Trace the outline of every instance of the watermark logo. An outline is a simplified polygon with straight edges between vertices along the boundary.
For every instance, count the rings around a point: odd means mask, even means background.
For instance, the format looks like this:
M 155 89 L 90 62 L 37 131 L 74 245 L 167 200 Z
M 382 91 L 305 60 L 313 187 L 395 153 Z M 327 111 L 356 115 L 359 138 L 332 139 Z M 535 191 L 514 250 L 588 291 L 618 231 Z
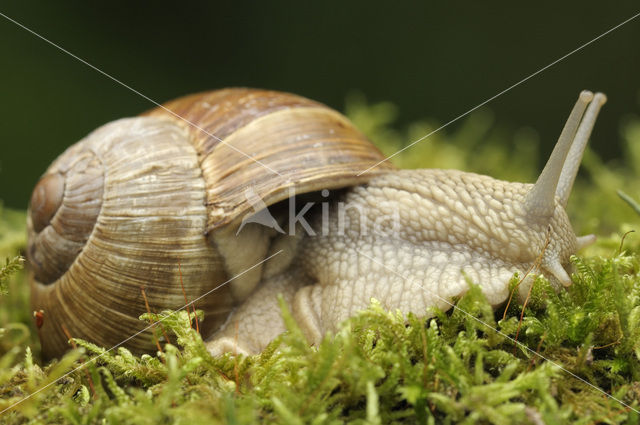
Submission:
M 362 201 L 362 197 L 330 197 L 330 192 L 326 189 L 319 192 L 322 202 L 307 202 L 303 205 L 299 205 L 294 188 L 289 188 L 288 205 L 284 216 L 274 217 L 268 206 L 251 186 L 244 191 L 245 198 L 252 208 L 253 212 L 244 217 L 236 232 L 237 236 L 247 224 L 254 223 L 272 229 L 280 233 L 292 236 L 301 231 L 310 236 L 335 234 L 342 235 L 349 231 L 356 231 L 361 236 L 372 234 L 388 237 L 399 234 L 401 217 L 398 202 L 382 199 L 374 205 Z
M 253 209 L 253 213 L 248 215 L 243 218 L 239 227 L 236 233 L 237 236 L 247 223 L 256 223 L 266 227 L 274 229 L 278 232 L 284 234 L 285 232 L 280 226 L 269 210 L 267 206 L 262 199 L 255 192 L 251 186 L 245 190 L 245 197 Z

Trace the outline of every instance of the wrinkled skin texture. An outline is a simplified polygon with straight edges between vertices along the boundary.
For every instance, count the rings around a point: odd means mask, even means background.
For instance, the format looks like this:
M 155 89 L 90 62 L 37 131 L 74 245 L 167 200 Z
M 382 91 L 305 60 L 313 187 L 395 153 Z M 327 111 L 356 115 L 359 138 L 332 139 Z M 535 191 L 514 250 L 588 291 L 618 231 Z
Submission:
M 384 308 L 429 317 L 431 308 L 450 309 L 452 297 L 461 296 L 468 288 L 468 281 L 479 284 L 490 303 L 495 306 L 504 302 L 509 295 L 508 284 L 514 273 L 524 274 L 534 265 L 558 286 L 568 278 L 558 267 L 566 267 L 577 248 L 577 240 L 563 207 L 557 202 L 552 216 L 536 216 L 524 209 L 525 197 L 533 185 L 501 181 L 485 176 L 457 171 L 432 169 L 428 170 L 403 170 L 373 179 L 369 184 L 352 188 L 323 215 L 319 210 L 309 221 L 316 235 L 295 236 L 279 236 L 272 245 L 272 251 L 284 250 L 274 258 L 274 266 L 268 263 L 257 291 L 233 314 L 223 329 L 210 338 L 208 346 L 213 355 L 225 352 L 258 353 L 284 329 L 277 298 L 280 293 L 311 343 L 318 343 L 326 331 L 334 331 L 339 323 L 358 311 L 368 307 L 372 298 L 379 300 Z M 519 288 L 521 295 L 527 292 L 531 282 L 528 278 Z

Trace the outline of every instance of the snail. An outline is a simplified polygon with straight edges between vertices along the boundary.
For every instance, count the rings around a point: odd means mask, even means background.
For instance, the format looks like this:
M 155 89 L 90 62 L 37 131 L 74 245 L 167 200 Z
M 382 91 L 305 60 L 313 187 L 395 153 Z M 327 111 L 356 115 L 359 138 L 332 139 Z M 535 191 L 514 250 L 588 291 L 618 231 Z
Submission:
M 576 238 L 565 209 L 583 152 L 605 95 L 582 91 L 544 169 L 535 184 L 515 183 L 455 170 L 397 170 L 343 115 L 321 104 L 296 95 L 264 90 L 233 88 L 182 97 L 136 117 L 117 120 L 99 128 L 68 149 L 52 163 L 34 189 L 27 217 L 29 235 L 27 253 L 33 272 L 31 306 L 46 316 L 39 329 L 44 357 L 55 357 L 69 348 L 66 333 L 111 348 L 146 326 L 137 317 L 148 310 L 178 309 L 188 300 L 197 300 L 196 307 L 206 313 L 202 331 L 212 355 L 226 352 L 257 353 L 285 329 L 278 301 L 281 296 L 311 343 L 316 343 L 344 319 L 367 307 L 374 297 L 387 309 L 428 316 L 431 307 L 449 309 L 451 300 L 468 290 L 467 279 L 479 284 L 491 305 L 498 306 L 508 298 L 510 278 L 535 266 L 558 287 L 571 285 L 569 256 L 596 239 L 591 235 Z M 149 331 L 127 340 L 126 346 L 136 352 L 151 351 L 156 346 Z M 526 293 L 531 278 L 520 285 L 519 293 Z

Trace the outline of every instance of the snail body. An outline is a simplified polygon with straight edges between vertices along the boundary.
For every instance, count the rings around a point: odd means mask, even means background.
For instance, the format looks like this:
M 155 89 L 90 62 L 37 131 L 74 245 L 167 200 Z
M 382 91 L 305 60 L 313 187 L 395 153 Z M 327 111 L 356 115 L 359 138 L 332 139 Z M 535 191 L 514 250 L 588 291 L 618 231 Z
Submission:
M 311 342 L 316 342 L 345 318 L 368 306 L 372 297 L 380 300 L 385 308 L 426 315 L 430 307 L 448 308 L 450 299 L 465 292 L 467 278 L 480 284 L 492 305 L 500 304 L 508 297 L 508 283 L 515 272 L 525 273 L 535 263 L 552 282 L 566 286 L 572 283 L 565 269 L 576 250 L 594 240 L 592 236 L 576 238 L 564 209 L 586 143 L 604 96 L 583 91 L 537 184 L 512 183 L 454 170 L 395 170 L 375 147 L 338 113 L 318 103 L 294 95 L 250 89 L 229 89 L 184 97 L 138 117 L 119 120 L 103 126 L 66 151 L 49 168 L 34 190 L 28 219 L 29 237 L 28 256 L 33 269 L 32 306 L 47 316 L 40 332 L 44 355 L 56 356 L 68 348 L 63 326 L 73 335 L 107 346 L 115 345 L 144 327 L 136 318 L 146 311 L 143 289 L 153 310 L 176 309 L 185 304 L 179 278 L 183 279 L 187 300 L 198 299 L 196 307 L 205 311 L 203 335 L 211 336 L 207 345 L 213 354 L 229 351 L 256 353 L 283 330 L 277 295 L 282 295 Z M 135 351 L 152 351 L 153 343 L 148 332 L 126 342 Z M 293 196 L 306 195 L 315 201 L 291 207 Z

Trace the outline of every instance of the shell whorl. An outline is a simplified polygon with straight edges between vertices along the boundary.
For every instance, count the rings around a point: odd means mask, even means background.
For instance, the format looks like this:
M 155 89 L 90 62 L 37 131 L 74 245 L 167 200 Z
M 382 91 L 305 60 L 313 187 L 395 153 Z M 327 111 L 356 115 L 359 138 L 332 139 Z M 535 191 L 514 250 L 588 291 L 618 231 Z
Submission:
M 30 235 L 28 251 L 36 279 L 45 284 L 53 283 L 68 269 L 84 246 L 93 229 L 102 205 L 104 181 L 104 171 L 101 161 L 93 152 L 74 149 L 56 163 L 38 183 L 31 198 L 28 225 Z
M 395 167 L 388 162 L 382 162 L 365 175 L 357 175 L 385 158 L 382 153 L 373 145 L 342 115 L 320 103 L 292 94 L 273 91 L 241 88 L 232 88 L 182 97 L 150 111 L 146 115 L 162 117 L 172 120 L 189 132 L 200 161 L 206 183 L 209 211 L 208 232 L 238 220 L 252 211 L 245 195 L 246 188 L 250 187 L 268 206 L 290 196 L 289 188 L 299 194 L 326 189 L 336 189 L 366 182 L 374 176 L 386 173 Z
M 48 179 L 64 178 L 64 196 L 49 223 L 38 233 L 33 218 L 29 219 L 29 257 L 35 269 L 35 279 L 32 285 L 32 308 L 44 311 L 45 319 L 40 330 L 43 352 L 48 358 L 69 349 L 62 325 L 72 336 L 90 340 L 104 346 L 112 346 L 146 326 L 138 318 L 146 309 L 141 287 L 145 289 L 151 308 L 155 311 L 179 307 L 185 303 L 179 280 L 180 271 L 186 278 L 187 299 L 193 300 L 226 279 L 218 253 L 208 243 L 204 234 L 207 220 L 204 183 L 195 152 L 183 129 L 168 121 L 156 118 L 133 118 L 121 120 L 105 125 L 68 150 L 50 167 L 40 184 L 47 184 Z M 209 330 L 224 321 L 233 302 L 226 288 L 220 288 L 214 297 L 204 297 L 196 306 L 206 311 Z M 151 334 L 145 333 L 127 343 L 135 351 L 147 351 L 152 343 Z M 40 215 L 32 208 L 31 217 Z M 84 220 L 73 220 L 80 215 Z

